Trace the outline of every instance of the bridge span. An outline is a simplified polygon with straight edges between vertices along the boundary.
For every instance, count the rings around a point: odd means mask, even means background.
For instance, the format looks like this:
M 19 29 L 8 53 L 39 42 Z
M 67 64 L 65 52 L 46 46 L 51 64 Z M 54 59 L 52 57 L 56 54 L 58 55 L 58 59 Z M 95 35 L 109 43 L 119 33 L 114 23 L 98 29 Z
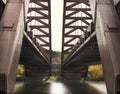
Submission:
M 64 0 L 64 5 L 63 24 L 62 53 L 62 75 L 65 76 L 72 76 L 72 75 L 76 76 L 80 76 L 86 78 L 88 70 L 88 66 L 102 63 L 105 76 L 106 86 L 107 86 L 108 94 L 120 94 L 120 57 L 119 59 L 120 53 L 120 49 L 119 51 L 120 45 L 120 17 L 120 1 L 118 0 Z
M 102 64 L 105 76 L 105 80 L 107 88 L 108 94 L 120 94 L 120 1 L 118 0 L 64 0 L 63 17 L 63 23 L 62 46 L 62 54 L 61 61 L 62 69 L 61 73 L 63 77 L 66 76 L 78 76 L 86 78 L 89 66 L 96 64 Z M 13 94 L 13 90 L 15 82 L 16 76 L 17 67 L 19 63 L 24 65 L 26 69 L 31 72 L 40 74 L 41 75 L 50 75 L 51 73 L 52 56 L 51 55 L 52 51 L 51 50 L 51 0 L 0 0 L 0 94 Z
M 43 75 L 50 75 L 51 71 L 51 19 L 50 14 L 51 16 L 50 7 L 50 1 L 48 0 L 4 0 L 0 0 L 0 20 L 1 18 L 0 25 L 0 94 L 12 94 L 15 82 L 18 63 L 22 64 L 25 66 L 26 70 Z M 47 12 L 47 13 L 45 12 L 46 10 Z

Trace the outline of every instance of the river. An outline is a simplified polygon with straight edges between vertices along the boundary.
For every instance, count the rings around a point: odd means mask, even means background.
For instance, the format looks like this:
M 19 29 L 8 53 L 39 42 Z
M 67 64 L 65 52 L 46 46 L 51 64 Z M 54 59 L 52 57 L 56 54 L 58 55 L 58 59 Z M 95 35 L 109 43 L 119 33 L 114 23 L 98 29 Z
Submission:
M 81 82 L 77 80 L 69 80 L 53 81 L 48 81 L 34 80 L 36 81 L 30 80 L 32 81 L 20 82 L 16 82 L 14 93 L 15 94 L 107 94 L 106 90 L 106 86 L 105 86 L 104 82 Z

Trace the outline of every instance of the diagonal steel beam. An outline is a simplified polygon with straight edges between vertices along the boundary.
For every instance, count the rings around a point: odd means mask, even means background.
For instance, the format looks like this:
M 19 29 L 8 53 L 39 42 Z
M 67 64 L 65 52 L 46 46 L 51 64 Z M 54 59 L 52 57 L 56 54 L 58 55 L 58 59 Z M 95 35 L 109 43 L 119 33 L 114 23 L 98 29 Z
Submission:
M 46 56 L 49 61 L 48 63 L 52 62 L 51 61 L 51 13 L 50 0 L 30 0 L 30 2 L 28 12 L 27 21 L 26 19 L 28 29 L 27 33 L 31 32 L 32 33 L 34 38 L 33 41 L 36 41 L 38 45 L 37 46 L 41 52 Z M 46 53 L 46 49 L 48 53 L 49 51 L 49 53 L 46 54 L 45 51 Z
M 80 39 L 82 36 L 84 39 L 84 35 L 87 31 L 87 28 L 90 23 L 91 23 L 92 17 L 91 12 L 90 14 L 91 10 L 90 12 L 91 9 L 89 3 L 89 1 L 87 0 L 64 0 L 64 7 L 63 22 L 63 30 L 62 45 L 62 63 L 64 62 L 67 57 L 65 56 L 70 56 L 65 54 L 66 53 L 71 53 L 68 51 L 71 51 L 72 53 L 72 51 L 77 49 L 77 43 Z M 74 46 L 72 47 L 69 46 Z M 84 26 L 83 24 L 84 22 Z M 68 48 L 69 47 L 71 48 Z M 68 49 L 70 50 L 67 50 Z M 66 52 L 67 51 L 69 52 Z

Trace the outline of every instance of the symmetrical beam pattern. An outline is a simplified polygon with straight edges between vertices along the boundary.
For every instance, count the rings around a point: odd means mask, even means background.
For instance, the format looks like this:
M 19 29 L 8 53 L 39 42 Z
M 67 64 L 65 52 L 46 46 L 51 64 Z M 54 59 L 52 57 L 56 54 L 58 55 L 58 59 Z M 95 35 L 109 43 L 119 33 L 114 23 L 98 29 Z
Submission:
M 50 0 L 30 0 L 29 8 L 28 12 L 27 21 L 26 19 L 27 25 L 27 32 L 28 34 L 36 45 L 37 47 L 40 51 L 46 58 L 49 61 L 47 62 L 51 62 L 51 17 L 50 4 Z
M 90 7 L 89 2 L 88 0 L 64 0 L 64 7 L 63 22 L 63 33 L 62 48 L 62 64 L 76 49 L 77 51 L 77 49 L 82 42 L 86 39 L 86 35 L 89 36 L 91 32 L 88 30 L 88 26 L 92 21 L 91 11 Z

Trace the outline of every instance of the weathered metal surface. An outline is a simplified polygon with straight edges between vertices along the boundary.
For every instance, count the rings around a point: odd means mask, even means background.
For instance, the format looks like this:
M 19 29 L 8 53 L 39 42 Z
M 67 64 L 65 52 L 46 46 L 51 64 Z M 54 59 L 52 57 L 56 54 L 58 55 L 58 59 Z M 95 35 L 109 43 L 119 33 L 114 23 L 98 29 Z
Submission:
M 23 0 L 9 0 L 9 2 L 7 2 L 4 13 L 3 14 L 0 24 L 0 73 L 1 75 L 5 75 L 5 77 L 4 81 L 5 81 L 4 85 L 0 84 L 0 87 L 5 90 L 3 94 L 12 94 L 14 86 L 16 75 L 17 66 L 19 61 L 20 52 L 21 50 L 22 42 L 24 27 L 24 17 L 23 4 Z M 29 0 L 25 1 L 28 2 L 29 2 Z M 6 87 L 6 88 L 4 87 L 5 85 Z
M 119 88 L 119 80 L 120 80 L 118 76 L 120 75 L 120 57 L 119 59 L 120 53 L 120 49 L 119 51 L 120 45 L 120 21 L 116 12 L 114 4 L 109 0 L 103 0 L 105 1 L 100 0 L 96 0 L 97 4 L 96 22 L 96 30 L 98 45 L 100 53 L 101 61 L 101 62 L 103 65 L 104 72 L 105 76 L 106 85 L 107 85 L 108 94 L 118 94 L 120 93 Z M 116 83 L 116 78 L 117 80 L 118 83 Z M 91 0 L 89 1 L 93 2 L 93 0 Z M 94 9 L 91 10 L 95 11 Z M 90 5 L 93 6 L 95 5 Z M 90 3 L 92 4 L 94 3 Z

